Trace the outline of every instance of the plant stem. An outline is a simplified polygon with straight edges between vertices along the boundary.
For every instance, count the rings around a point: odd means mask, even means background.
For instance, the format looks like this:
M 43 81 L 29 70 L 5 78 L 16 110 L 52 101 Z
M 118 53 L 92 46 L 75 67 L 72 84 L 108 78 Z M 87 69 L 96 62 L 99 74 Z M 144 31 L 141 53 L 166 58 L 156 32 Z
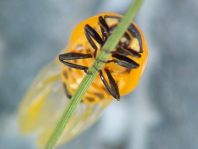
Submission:
M 65 110 L 57 125 L 47 143 L 45 147 L 45 149 L 52 149 L 54 148 L 64 129 L 69 120 L 69 119 L 80 102 L 85 93 L 98 74 L 98 70 L 99 68 L 100 70 L 103 65 L 102 61 L 106 61 L 108 58 L 110 54 L 109 52 L 113 51 L 126 30 L 130 24 L 132 19 L 133 19 L 140 8 L 143 2 L 143 0 L 135 0 L 135 2 L 129 6 L 128 10 L 121 21 L 115 29 L 102 48 L 97 58 L 98 59 L 102 60 L 100 61 L 95 61 L 88 71 L 88 73 L 83 79 L 78 88 L 73 96 L 72 95 L 71 101 L 68 106 Z

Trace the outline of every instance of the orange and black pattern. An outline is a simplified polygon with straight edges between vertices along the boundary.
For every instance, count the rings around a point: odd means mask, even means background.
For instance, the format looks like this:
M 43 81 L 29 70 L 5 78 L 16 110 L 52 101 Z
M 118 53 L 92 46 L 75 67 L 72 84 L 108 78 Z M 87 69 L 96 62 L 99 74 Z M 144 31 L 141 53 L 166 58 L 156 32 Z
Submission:
M 117 46 L 113 52 L 112 52 L 109 60 L 104 62 L 105 64 L 103 69 L 99 70 L 99 75 L 90 87 L 82 101 L 82 102 L 87 103 L 96 103 L 111 99 L 111 96 L 118 100 L 119 100 L 121 95 L 123 95 L 127 93 L 134 88 L 138 81 L 144 68 L 144 65 L 147 60 L 147 48 L 144 37 L 139 29 L 136 24 L 132 22 L 128 29 L 120 40 Z M 70 44 L 65 53 L 59 55 L 60 62 L 64 64 L 62 71 L 63 86 L 65 90 L 66 96 L 70 98 L 77 88 L 83 77 L 87 72 L 88 69 L 95 60 L 98 60 L 97 55 L 108 38 L 121 19 L 121 16 L 105 13 L 100 15 L 93 17 L 81 23 L 76 29 L 72 35 L 76 34 L 77 31 L 79 35 L 75 37 L 71 37 L 73 41 Z M 136 78 L 135 82 L 130 82 L 131 78 Z

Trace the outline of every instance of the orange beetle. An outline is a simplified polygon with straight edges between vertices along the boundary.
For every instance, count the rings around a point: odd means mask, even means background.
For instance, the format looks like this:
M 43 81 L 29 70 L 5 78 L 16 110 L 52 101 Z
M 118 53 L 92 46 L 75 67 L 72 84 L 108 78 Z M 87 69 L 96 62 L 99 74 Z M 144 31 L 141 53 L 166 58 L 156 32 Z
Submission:
M 145 39 L 142 33 L 135 23 L 133 21 L 123 36 L 115 50 L 111 54 L 111 60 L 106 61 L 103 70 L 99 70 L 100 74 L 92 84 L 82 101 L 87 104 L 93 103 L 97 103 L 101 102 L 105 100 L 111 100 L 111 94 L 114 98 L 119 99 L 120 95 L 124 95 L 132 91 L 136 86 L 143 72 L 145 65 L 147 61 L 148 52 Z M 76 28 L 72 34 L 70 40 L 69 45 L 64 54 L 59 55 L 59 60 L 68 67 L 62 66 L 62 77 L 64 84 L 66 95 L 70 98 L 77 88 L 82 79 L 86 73 L 87 70 L 97 58 L 97 54 L 98 54 L 101 48 L 120 20 L 122 16 L 112 13 L 105 13 L 92 17 L 80 23 Z
M 70 38 L 68 47 L 59 56 L 59 58 L 44 68 L 39 74 L 25 96 L 19 108 L 19 124 L 21 132 L 25 134 L 35 132 L 38 136 L 38 145 L 42 148 L 45 144 L 61 116 L 65 108 L 69 103 L 69 99 L 74 93 L 83 78 L 86 74 L 88 69 L 97 58 L 97 55 L 114 28 L 121 19 L 120 15 L 113 13 L 102 13 L 81 22 L 74 30 Z M 136 87 L 141 77 L 147 62 L 148 52 L 146 41 L 141 31 L 133 21 L 130 26 L 121 39 L 118 45 L 112 53 L 109 60 L 105 62 L 104 66 L 99 72 L 99 74 L 86 93 L 82 100 L 82 102 L 77 108 L 66 127 L 62 136 L 58 143 L 61 144 L 70 140 L 78 134 L 93 124 L 101 114 L 105 107 L 111 103 L 113 97 L 119 100 L 120 96 L 126 95 Z

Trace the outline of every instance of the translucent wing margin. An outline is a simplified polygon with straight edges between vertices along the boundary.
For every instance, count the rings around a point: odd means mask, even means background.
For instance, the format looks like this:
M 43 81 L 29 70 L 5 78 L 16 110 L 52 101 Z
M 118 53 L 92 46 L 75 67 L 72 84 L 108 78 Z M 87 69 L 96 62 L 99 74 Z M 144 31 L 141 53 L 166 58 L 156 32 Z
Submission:
M 26 94 L 19 108 L 19 112 L 18 116 L 19 120 L 19 125 L 20 129 L 23 134 L 35 133 L 38 135 L 37 140 L 40 147 L 43 148 L 57 122 L 61 116 L 65 108 L 69 104 L 69 99 L 66 97 L 61 79 L 61 70 L 59 64 L 55 61 L 44 67 L 42 71 L 38 75 L 29 89 Z M 65 143 L 90 126 L 97 120 L 103 110 L 111 101 L 107 101 L 99 104 L 85 104 L 81 103 L 71 118 L 65 129 L 62 137 L 59 141 L 59 144 Z

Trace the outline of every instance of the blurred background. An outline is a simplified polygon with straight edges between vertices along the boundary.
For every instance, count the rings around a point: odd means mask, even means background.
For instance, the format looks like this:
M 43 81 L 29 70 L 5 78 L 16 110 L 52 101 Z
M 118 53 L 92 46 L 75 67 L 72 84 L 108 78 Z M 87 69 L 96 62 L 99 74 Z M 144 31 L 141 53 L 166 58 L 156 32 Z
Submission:
M 145 34 L 148 41 L 150 52 L 149 63 L 140 84 L 133 93 L 123 98 L 122 102 L 116 102 L 107 108 L 102 117 L 98 123 L 66 145 L 59 147 L 61 149 L 187 149 L 198 149 L 198 112 L 197 108 L 198 104 L 198 69 L 197 65 L 198 49 L 198 28 L 198 1 L 194 0 L 145 0 L 144 4 L 137 16 L 135 20 Z M 68 37 L 76 24 L 82 20 L 103 11 L 111 11 L 123 14 L 131 1 L 127 0 L 74 0 L 70 1 L 66 0 L 14 0 L 1 0 L 0 3 L 0 148 L 9 149 L 31 149 L 35 148 L 34 143 L 31 138 L 20 135 L 17 124 L 16 114 L 17 108 L 25 92 L 40 69 L 53 59 L 67 44 Z

